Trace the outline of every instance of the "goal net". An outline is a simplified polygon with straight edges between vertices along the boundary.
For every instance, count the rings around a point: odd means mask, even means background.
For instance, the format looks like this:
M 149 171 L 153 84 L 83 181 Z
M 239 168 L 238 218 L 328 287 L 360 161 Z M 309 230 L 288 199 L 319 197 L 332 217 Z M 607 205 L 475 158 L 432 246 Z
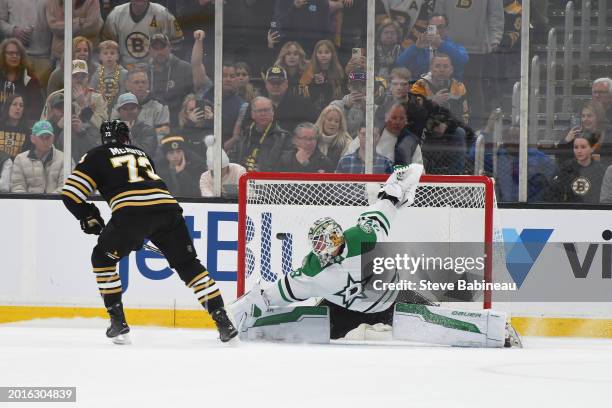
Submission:
M 344 229 L 354 226 L 360 213 L 376 200 L 376 193 L 389 175 L 265 173 L 246 173 L 240 180 L 239 195 L 238 278 L 238 296 L 242 295 L 258 279 L 265 285 L 301 266 L 302 259 L 311 250 L 307 236 L 308 230 L 315 220 L 322 217 L 333 217 Z M 388 242 L 407 243 L 419 243 L 423 242 L 444 243 L 460 242 L 481 243 L 481 256 L 484 255 L 484 268 L 481 279 L 491 283 L 495 252 L 492 244 L 499 234 L 494 233 L 493 221 L 495 202 L 493 183 L 490 178 L 482 176 L 457 176 L 423 175 L 417 189 L 415 204 L 409 207 L 401 208 L 391 226 Z M 484 290 L 475 292 L 470 300 L 488 309 L 491 304 L 491 292 Z

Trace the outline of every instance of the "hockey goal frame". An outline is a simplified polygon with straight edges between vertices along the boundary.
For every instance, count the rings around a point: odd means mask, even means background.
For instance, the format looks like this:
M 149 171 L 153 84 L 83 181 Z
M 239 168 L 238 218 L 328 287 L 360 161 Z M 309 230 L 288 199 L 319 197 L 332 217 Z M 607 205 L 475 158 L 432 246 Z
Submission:
M 361 182 L 385 182 L 389 174 L 352 174 L 330 173 L 291 173 L 269 172 L 247 172 L 240 177 L 239 182 L 238 207 L 238 223 L 237 296 L 243 296 L 245 289 L 246 245 L 247 211 L 247 194 L 248 182 L 252 180 L 285 181 L 346 182 L 356 181 Z M 421 183 L 444 184 L 469 184 L 482 185 L 484 189 L 484 235 L 483 240 L 485 247 L 485 262 L 484 279 L 486 283 L 492 282 L 493 273 L 492 269 L 493 241 L 494 184 L 493 180 L 487 176 L 464 175 L 423 175 L 420 179 Z M 484 290 L 484 309 L 491 309 L 492 299 L 490 290 Z

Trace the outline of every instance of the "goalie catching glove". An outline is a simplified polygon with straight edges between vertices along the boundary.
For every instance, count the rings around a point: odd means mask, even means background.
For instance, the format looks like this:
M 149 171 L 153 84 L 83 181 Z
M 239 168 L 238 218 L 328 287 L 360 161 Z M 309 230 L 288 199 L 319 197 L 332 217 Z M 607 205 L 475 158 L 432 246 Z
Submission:
M 104 220 L 101 216 L 98 208 L 93 204 L 89 203 L 90 209 L 90 215 L 80 220 L 80 225 L 82 230 L 87 234 L 99 235 L 105 226 Z
M 389 199 L 398 208 L 406 205 L 410 206 L 414 203 L 419 180 L 423 171 L 423 165 L 415 163 L 405 166 L 396 166 L 393 173 L 389 177 L 384 185 L 378 194 L 378 199 Z

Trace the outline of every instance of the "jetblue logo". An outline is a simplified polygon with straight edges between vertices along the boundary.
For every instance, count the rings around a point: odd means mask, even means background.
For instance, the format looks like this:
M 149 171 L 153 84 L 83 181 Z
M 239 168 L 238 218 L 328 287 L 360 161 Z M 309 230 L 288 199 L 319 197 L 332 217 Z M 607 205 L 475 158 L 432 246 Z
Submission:
M 520 288 L 528 275 L 554 230 L 552 229 L 523 229 L 519 235 L 516 229 L 509 228 L 502 229 L 503 235 L 507 269 L 516 284 Z

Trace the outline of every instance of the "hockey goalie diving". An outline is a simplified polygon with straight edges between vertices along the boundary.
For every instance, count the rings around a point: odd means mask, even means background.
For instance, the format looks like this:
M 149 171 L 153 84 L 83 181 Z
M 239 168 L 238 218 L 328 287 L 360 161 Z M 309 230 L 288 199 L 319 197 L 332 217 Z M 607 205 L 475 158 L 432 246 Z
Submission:
M 442 307 L 415 291 L 407 290 L 373 290 L 367 287 L 361 264 L 361 255 L 379 243 L 387 241 L 396 213 L 403 208 L 413 204 L 423 167 L 420 163 L 397 167 L 379 191 L 375 202 L 358 216 L 356 224 L 344 230 L 333 218 L 325 217 L 316 220 L 309 229 L 308 236 L 311 250 L 304 258 L 301 266 L 265 286 L 258 282 L 248 292 L 233 303 L 230 308 L 242 340 L 261 340 L 324 343 L 337 339 L 356 340 L 368 340 L 377 339 L 411 341 L 452 346 L 473 347 L 522 347 L 521 338 L 506 319 L 505 313 L 491 310 L 467 311 Z M 385 276 L 387 283 L 398 282 L 397 273 L 390 273 Z M 315 306 L 303 306 L 308 300 L 317 302 Z M 393 285 L 384 285 L 387 289 Z

